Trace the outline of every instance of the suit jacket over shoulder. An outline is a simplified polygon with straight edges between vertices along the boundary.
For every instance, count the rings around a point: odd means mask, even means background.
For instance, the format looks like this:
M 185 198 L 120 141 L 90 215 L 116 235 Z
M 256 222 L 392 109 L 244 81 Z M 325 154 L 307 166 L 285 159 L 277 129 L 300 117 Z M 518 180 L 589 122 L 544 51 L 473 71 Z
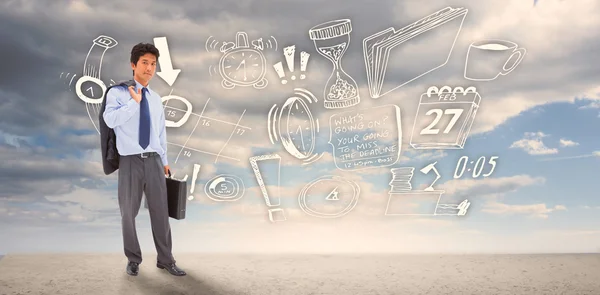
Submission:
M 131 80 L 123 81 L 117 84 L 108 87 L 104 95 L 104 96 L 99 114 L 99 118 L 100 134 L 101 144 L 102 162 L 105 175 L 111 174 L 119 168 L 119 160 L 120 156 L 116 144 L 116 135 L 113 129 L 108 127 L 105 122 L 103 117 L 106 107 L 106 99 L 108 91 L 114 87 L 127 87 L 136 85 L 135 81 L 132 78 Z

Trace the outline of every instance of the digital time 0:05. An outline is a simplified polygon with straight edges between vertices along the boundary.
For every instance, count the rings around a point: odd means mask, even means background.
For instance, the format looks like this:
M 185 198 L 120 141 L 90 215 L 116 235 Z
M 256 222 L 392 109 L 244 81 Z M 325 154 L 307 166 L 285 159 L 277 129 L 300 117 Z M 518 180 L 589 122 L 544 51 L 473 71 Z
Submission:
M 483 170 L 486 163 L 491 165 L 491 168 L 489 172 L 483 175 L 483 177 L 487 177 L 491 175 L 496 167 L 496 159 L 500 158 L 497 156 L 491 156 L 487 162 L 485 156 L 480 157 L 476 162 L 469 160 L 468 156 L 464 156 L 459 159 L 454 174 L 454 178 L 457 179 L 462 177 L 465 171 L 472 172 L 472 177 L 476 178 L 480 176 Z

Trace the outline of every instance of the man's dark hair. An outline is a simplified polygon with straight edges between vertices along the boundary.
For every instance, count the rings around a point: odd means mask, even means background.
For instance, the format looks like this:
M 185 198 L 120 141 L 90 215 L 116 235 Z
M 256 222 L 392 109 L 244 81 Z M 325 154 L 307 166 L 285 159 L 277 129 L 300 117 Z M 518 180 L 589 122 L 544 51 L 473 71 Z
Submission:
M 159 57 L 159 51 L 153 44 L 149 43 L 138 43 L 132 48 L 131 52 L 130 61 L 135 65 L 137 65 L 138 60 L 139 62 L 140 57 L 148 53 L 152 54 L 156 57 L 157 61 Z

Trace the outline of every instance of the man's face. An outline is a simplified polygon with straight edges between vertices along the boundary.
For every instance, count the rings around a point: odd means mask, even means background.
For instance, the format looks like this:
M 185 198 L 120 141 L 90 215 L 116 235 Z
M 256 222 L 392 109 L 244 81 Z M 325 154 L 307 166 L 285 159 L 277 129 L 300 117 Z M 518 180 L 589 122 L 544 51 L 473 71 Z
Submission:
M 139 79 L 144 81 L 148 81 L 152 78 L 155 73 L 156 67 L 156 62 L 157 64 L 156 58 L 153 54 L 149 53 L 144 54 L 146 55 L 141 56 L 137 63 L 137 65 L 131 64 L 134 71 L 135 77 Z

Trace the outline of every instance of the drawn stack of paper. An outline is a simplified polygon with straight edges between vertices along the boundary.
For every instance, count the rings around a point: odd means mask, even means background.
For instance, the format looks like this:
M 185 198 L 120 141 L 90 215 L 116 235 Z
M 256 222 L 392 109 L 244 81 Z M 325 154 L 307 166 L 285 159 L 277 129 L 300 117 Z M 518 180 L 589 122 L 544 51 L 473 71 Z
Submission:
M 455 215 L 462 216 L 466 214 L 469 207 L 470 207 L 470 202 L 466 199 L 459 204 L 438 204 L 436 208 L 435 215 Z
M 399 168 L 392 168 L 391 171 L 392 175 L 392 179 L 389 184 L 391 188 L 389 192 L 391 194 L 398 193 L 402 193 L 410 191 L 412 190 L 411 182 L 414 172 L 415 167 L 403 167 Z
M 363 40 L 363 52 L 366 68 L 369 91 L 372 98 L 378 98 L 432 71 L 445 65 L 448 61 L 468 10 L 464 8 L 456 8 L 446 7 L 411 24 L 399 30 L 391 27 L 368 37 Z M 411 68 L 389 77 L 388 65 L 392 67 L 408 63 L 407 61 L 411 62 Z M 407 45 L 408 40 L 418 44 Z M 421 49 L 426 49 L 426 55 Z

